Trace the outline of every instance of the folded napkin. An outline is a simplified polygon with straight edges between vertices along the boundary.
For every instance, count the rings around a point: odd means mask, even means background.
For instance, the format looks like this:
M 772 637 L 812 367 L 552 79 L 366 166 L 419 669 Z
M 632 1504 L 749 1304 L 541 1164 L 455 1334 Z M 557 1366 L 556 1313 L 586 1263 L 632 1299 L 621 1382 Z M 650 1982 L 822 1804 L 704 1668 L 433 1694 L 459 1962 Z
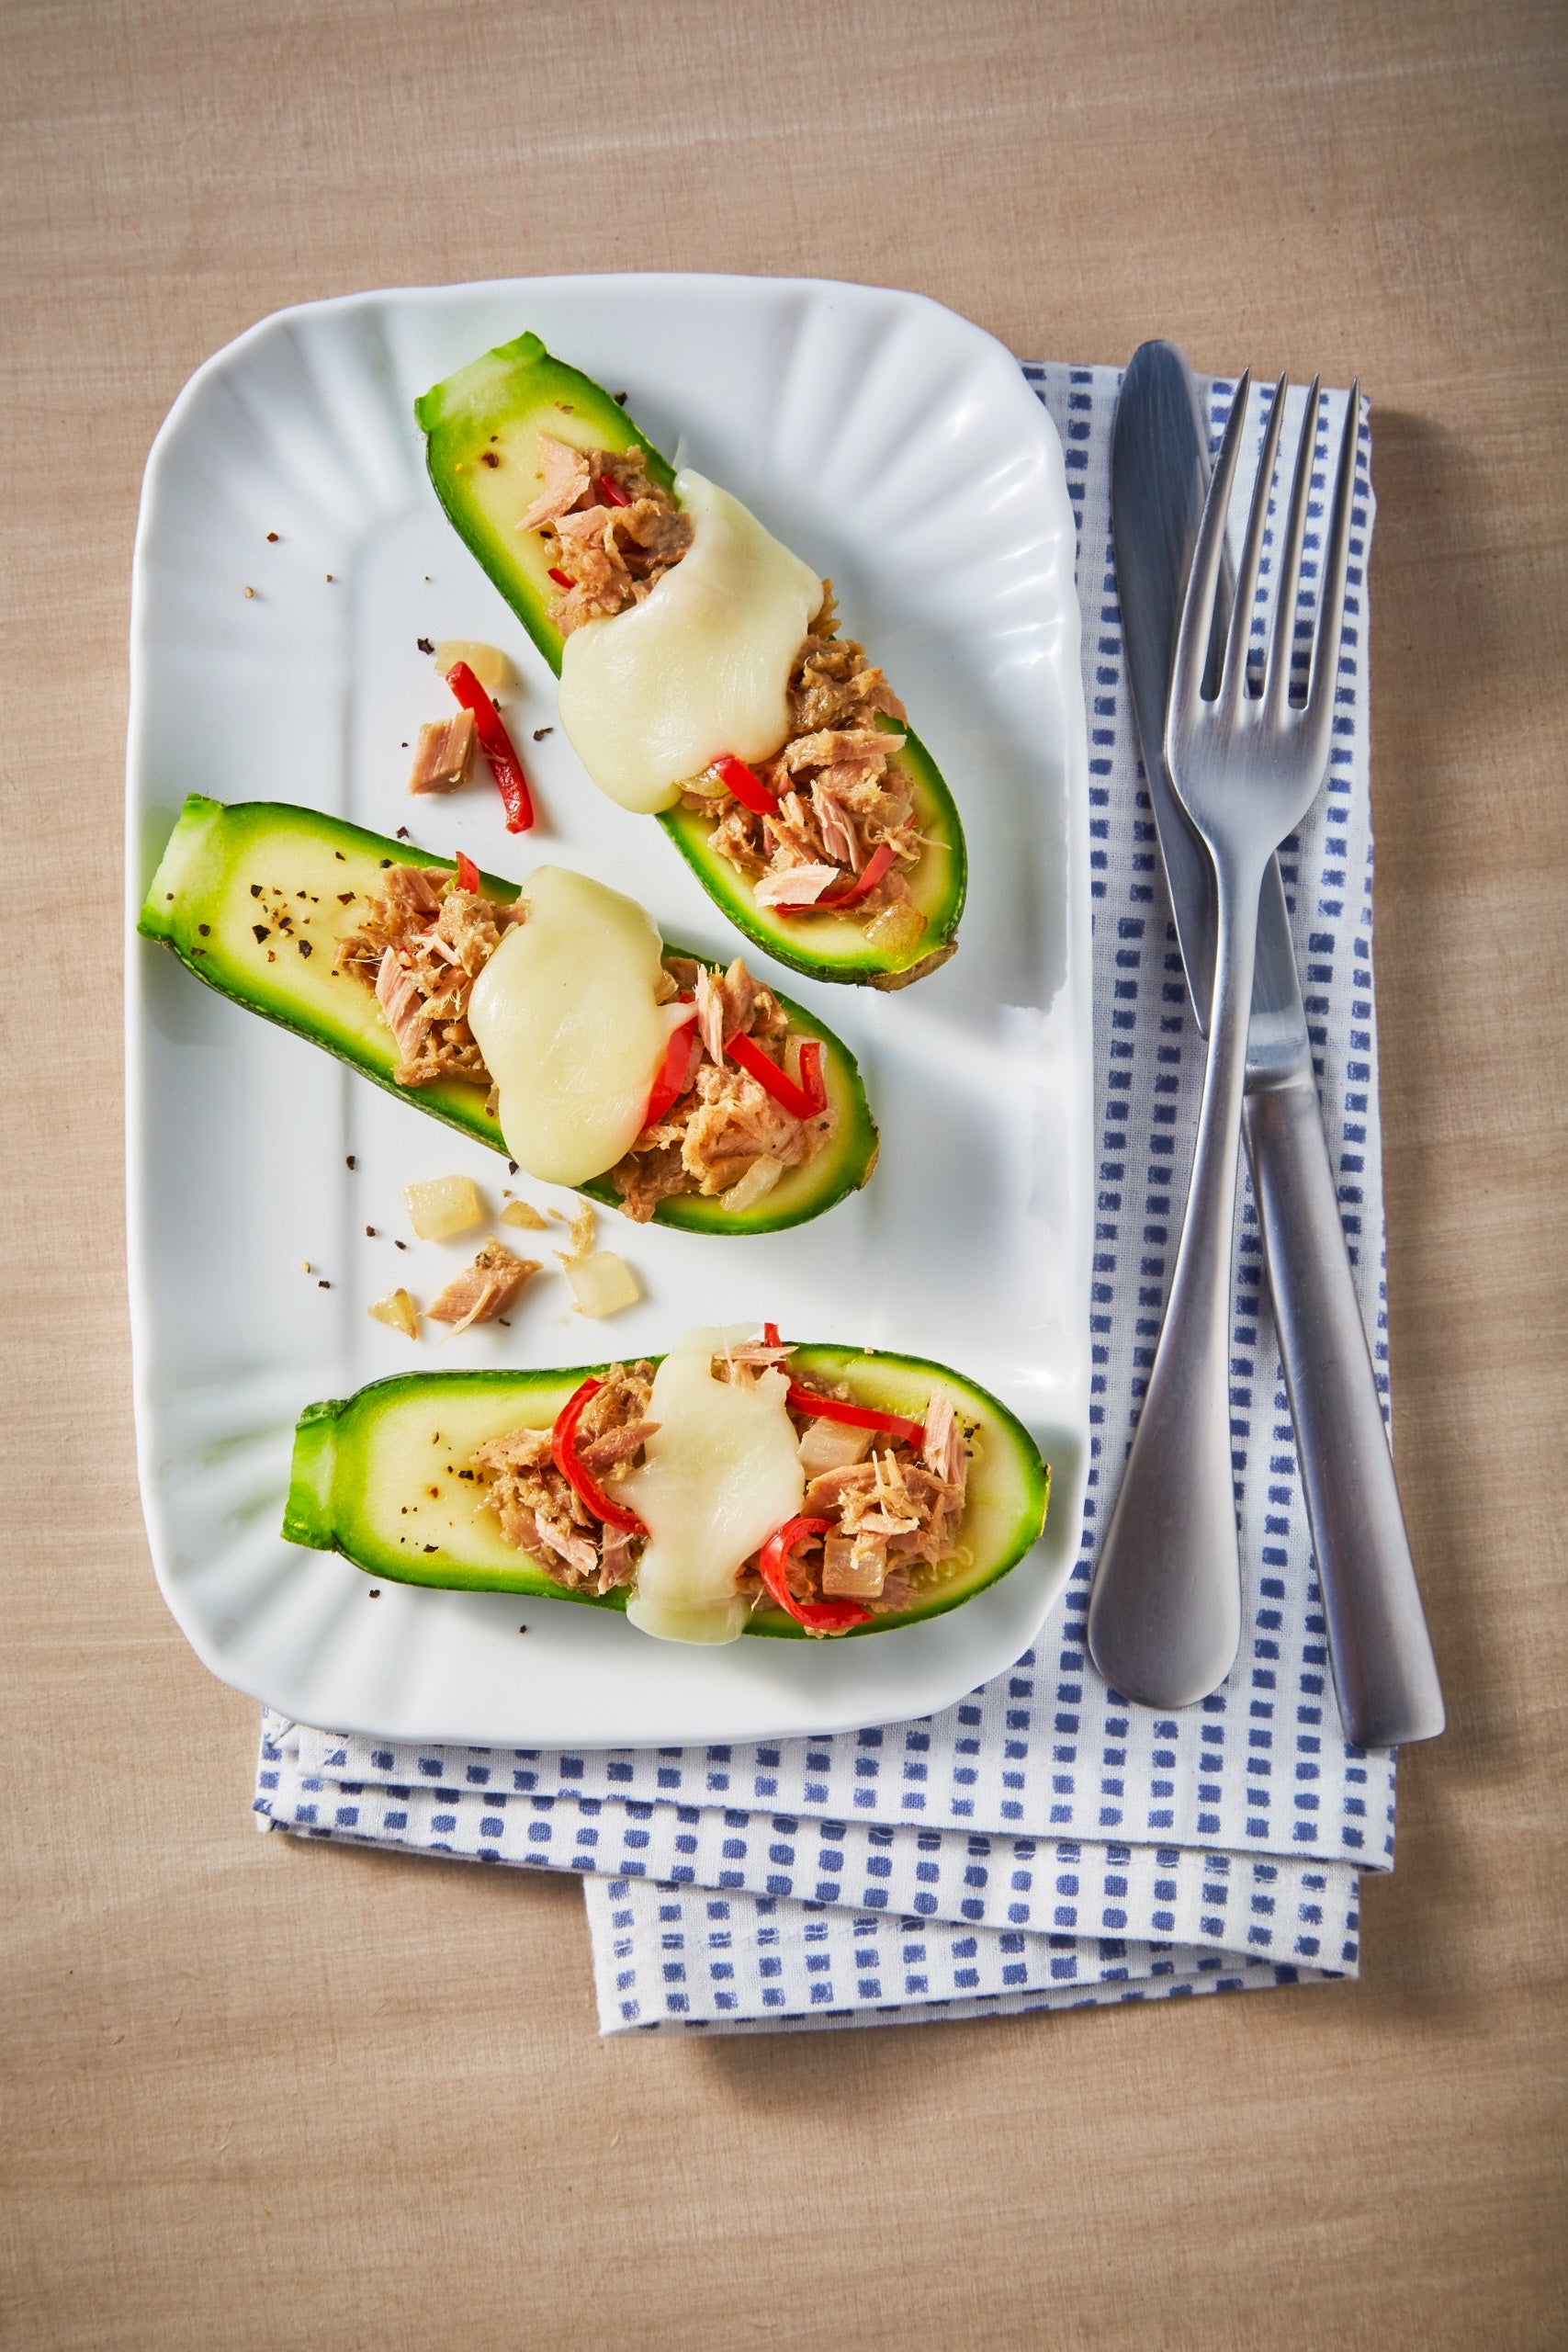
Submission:
M 1126 1453 L 1173 1260 L 1205 1051 L 1189 1010 L 1124 678 L 1109 516 L 1109 452 L 1117 370 L 1030 365 L 1024 371 L 1060 431 L 1077 518 L 1089 760 L 1098 1136 L 1090 1466 L 1080 1553 L 1064 1602 L 1014 1668 L 936 1717 L 815 1740 L 583 1754 L 413 1747 L 264 1719 L 255 1805 L 262 1827 L 583 1874 L 602 2030 L 747 2030 L 998 2014 L 1262 1985 L 1356 1973 L 1359 1872 L 1392 1866 L 1393 1759 L 1345 1741 L 1328 1676 L 1325 1634 L 1250 1192 L 1243 1193 L 1232 1389 L 1245 1579 L 1242 1645 L 1226 1686 L 1199 1706 L 1164 1717 L 1110 1692 L 1089 1663 L 1083 1634 L 1098 1531 Z M 1363 417 L 1336 736 L 1327 789 L 1281 859 L 1347 1235 L 1386 1399 L 1381 1168 L 1372 989 L 1364 567 L 1372 514 Z M 1206 387 L 1216 442 L 1234 386 Z M 1345 402 L 1336 395 L 1318 446 L 1332 446 Z M 1316 538 L 1309 533 L 1304 587 L 1314 587 Z

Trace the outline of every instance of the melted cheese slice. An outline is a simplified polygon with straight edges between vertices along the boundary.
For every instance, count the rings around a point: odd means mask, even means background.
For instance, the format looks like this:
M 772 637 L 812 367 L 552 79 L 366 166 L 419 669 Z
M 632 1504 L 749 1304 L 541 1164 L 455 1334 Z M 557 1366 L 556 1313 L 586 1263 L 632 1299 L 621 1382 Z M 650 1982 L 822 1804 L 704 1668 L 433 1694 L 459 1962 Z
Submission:
M 626 1615 L 640 1630 L 661 1639 L 706 1644 L 728 1643 L 740 1634 L 750 1605 L 734 1589 L 738 1570 L 784 1521 L 799 1514 L 805 1488 L 797 1442 L 785 1404 L 788 1379 L 777 1369 L 764 1372 L 754 1388 L 736 1386 L 712 1377 L 712 1359 L 746 1331 L 700 1328 L 685 1333 L 655 1374 L 647 1417 L 660 1426 L 647 1443 L 644 1464 L 628 1474 L 617 1491 L 650 1531 Z
M 662 982 L 661 939 L 650 918 L 636 902 L 573 871 L 547 866 L 536 869 L 525 887 L 527 920 L 509 928 L 472 988 L 467 1018 L 499 1092 L 499 1119 L 509 1154 L 535 1178 L 570 1186 L 612 1169 L 637 1138 L 672 1032 L 692 1017 L 688 1006 L 657 1001 Z
M 788 675 L 824 594 L 818 575 L 767 532 L 739 501 L 694 472 L 676 476 L 675 494 L 694 526 L 694 539 L 682 560 L 665 573 L 644 601 L 612 617 L 584 623 L 565 641 L 558 699 L 561 724 L 593 780 L 615 801 L 641 814 L 673 807 L 683 784 L 726 752 L 750 763 L 775 752 L 790 732 Z

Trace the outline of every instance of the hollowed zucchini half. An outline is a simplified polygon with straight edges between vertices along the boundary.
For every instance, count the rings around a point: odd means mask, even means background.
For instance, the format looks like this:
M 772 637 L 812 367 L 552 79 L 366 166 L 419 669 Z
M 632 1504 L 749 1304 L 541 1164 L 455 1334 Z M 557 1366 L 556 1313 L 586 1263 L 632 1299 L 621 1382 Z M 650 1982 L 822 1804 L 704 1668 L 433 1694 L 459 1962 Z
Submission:
M 624 1612 L 627 1591 L 585 1594 L 558 1585 L 502 1538 L 494 1514 L 481 1506 L 468 1464 L 479 1443 L 520 1426 L 549 1427 L 580 1383 L 607 1371 L 603 1364 L 559 1370 L 414 1373 L 381 1379 L 349 1397 L 310 1405 L 299 1419 L 283 1533 L 291 1544 L 335 1552 L 377 1577 L 443 1589 L 513 1592 Z M 917 1572 L 915 1599 L 906 1611 L 883 1612 L 842 1638 L 862 1638 L 943 1614 L 1008 1573 L 1043 1532 L 1051 1476 L 1030 1433 L 1007 1407 L 977 1384 L 925 1359 L 807 1343 L 791 1359 L 793 1371 L 849 1387 L 856 1401 L 914 1418 L 922 1415 L 933 1387 L 945 1388 L 968 1434 L 971 1452 L 964 1514 L 953 1559 Z M 753 1610 L 744 1631 L 773 1638 L 807 1638 L 796 1622 L 772 1604 Z
M 669 491 L 673 470 L 612 396 L 592 379 L 552 356 L 537 335 L 528 333 L 479 358 L 433 388 L 414 404 L 425 435 L 430 479 L 451 522 L 558 676 L 564 640 L 552 620 L 547 554 L 536 532 L 520 529 L 521 519 L 538 493 L 540 434 L 591 452 L 641 452 L 649 477 Z M 659 819 L 706 891 L 744 934 L 786 966 L 818 979 L 898 989 L 935 969 L 953 954 L 966 888 L 966 852 L 958 811 L 936 763 L 912 731 L 894 759 L 912 786 L 918 827 L 927 846 L 908 878 L 910 899 L 926 917 L 925 933 L 902 949 L 877 949 L 850 916 L 786 913 L 758 905 L 745 878 L 707 843 L 715 820 L 677 808 Z
M 356 929 L 387 869 L 397 864 L 453 867 L 454 861 L 303 808 L 263 801 L 231 805 L 192 795 L 174 828 L 139 918 L 140 933 L 168 946 L 198 978 L 235 1001 L 326 1049 L 401 1100 L 506 1156 L 506 1145 L 481 1086 L 456 1079 L 412 1090 L 396 1083 L 396 1042 L 372 993 L 355 977 L 334 970 L 338 942 Z M 831 1139 L 809 1162 L 791 1169 L 751 1210 L 728 1211 L 720 1199 L 680 1194 L 657 1204 L 655 1221 L 688 1231 L 733 1236 L 779 1231 L 816 1217 L 867 1181 L 874 1166 L 878 1140 L 855 1059 L 842 1041 L 804 1008 L 781 997 L 793 1027 L 823 1044 L 823 1080 L 839 1118 Z M 577 1189 L 616 1209 L 621 1198 L 604 1176 Z M 496 900 L 518 896 L 517 883 L 484 875 L 481 886 Z M 667 956 L 688 953 L 667 944 Z

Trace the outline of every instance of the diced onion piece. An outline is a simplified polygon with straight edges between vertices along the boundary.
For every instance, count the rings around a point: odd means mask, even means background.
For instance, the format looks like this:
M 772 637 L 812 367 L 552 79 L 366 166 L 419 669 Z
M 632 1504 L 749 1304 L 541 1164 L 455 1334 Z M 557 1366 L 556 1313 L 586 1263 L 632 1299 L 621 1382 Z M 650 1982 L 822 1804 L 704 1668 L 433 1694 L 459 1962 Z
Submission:
M 893 954 L 900 954 L 918 944 L 927 927 L 926 918 L 911 901 L 904 899 L 890 905 L 876 915 L 866 927 L 865 936 L 868 944 Z
M 441 1240 L 466 1230 L 481 1221 L 486 1214 L 483 1202 L 474 1180 L 466 1175 L 455 1175 L 406 1186 L 404 1196 L 410 1221 L 416 1237 L 423 1240 Z
M 400 1287 L 369 1306 L 367 1312 L 370 1317 L 399 1331 L 411 1340 L 418 1338 L 419 1312 L 410 1294 Z
M 854 1544 L 851 1539 L 829 1537 L 826 1543 L 821 1583 L 824 1595 L 861 1600 L 880 1598 L 886 1580 L 886 1556 L 880 1546 L 867 1545 L 867 1555 L 857 1561 L 854 1557 Z
M 561 1260 L 575 1296 L 577 1312 L 596 1318 L 612 1314 L 636 1302 L 642 1295 L 636 1273 L 623 1259 L 611 1250 L 598 1250 L 579 1258 Z
M 766 1156 L 756 1159 L 743 1175 L 720 1196 L 721 1206 L 731 1215 L 749 1210 L 772 1192 L 784 1172 L 782 1162 Z
M 479 683 L 492 696 L 508 691 L 516 684 L 516 673 L 508 656 L 499 649 L 482 642 L 463 640 L 444 640 L 437 643 L 434 657 L 435 666 L 444 677 L 458 662 L 466 664 Z
M 798 1451 L 802 1466 L 808 1479 L 835 1469 L 850 1466 L 863 1461 L 871 1450 L 876 1432 L 871 1429 L 832 1422 L 825 1419 L 813 1419 L 800 1437 Z
M 536 1230 L 547 1230 L 548 1219 L 529 1204 L 519 1199 L 513 1199 L 500 1211 L 500 1222 L 513 1226 Z

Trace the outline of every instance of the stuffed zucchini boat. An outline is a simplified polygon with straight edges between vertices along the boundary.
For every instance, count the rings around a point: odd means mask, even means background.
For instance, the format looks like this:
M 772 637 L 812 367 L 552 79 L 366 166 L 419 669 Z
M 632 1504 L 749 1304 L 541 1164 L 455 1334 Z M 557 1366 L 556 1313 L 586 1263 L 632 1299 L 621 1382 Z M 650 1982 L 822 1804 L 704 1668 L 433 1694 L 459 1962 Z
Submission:
M 619 1611 L 656 1638 L 716 1645 L 746 1633 L 797 1639 L 883 1632 L 946 1612 L 1007 1573 L 1042 1532 L 1050 1475 L 1023 1424 L 987 1390 L 940 1365 L 904 1355 L 784 1342 L 771 1324 L 761 1330 L 698 1327 L 663 1358 L 570 1370 L 420 1373 L 380 1380 L 350 1397 L 309 1406 L 298 1423 L 283 1535 L 294 1544 L 337 1552 L 374 1577 L 440 1588 L 529 1593 Z
M 839 635 L 831 589 L 728 493 L 688 469 L 677 474 L 608 392 L 525 333 L 438 383 L 415 404 L 434 486 L 448 516 L 558 675 L 560 722 L 595 782 L 622 806 L 657 815 L 706 889 L 742 933 L 780 961 L 818 978 L 897 989 L 936 968 L 953 954 L 967 880 L 963 831 L 949 790 L 890 687 L 857 642 Z
M 877 1136 L 854 1059 L 840 1039 L 802 1008 L 754 982 L 739 959 L 725 968 L 664 945 L 646 911 L 620 894 L 565 868 L 537 867 L 525 888 L 305 808 L 269 803 L 226 805 L 197 796 L 186 801 L 153 877 L 138 925 L 213 989 L 333 1053 L 370 1079 L 547 1180 L 569 1185 L 634 1217 L 712 1234 L 758 1234 L 813 1218 L 869 1179 Z

